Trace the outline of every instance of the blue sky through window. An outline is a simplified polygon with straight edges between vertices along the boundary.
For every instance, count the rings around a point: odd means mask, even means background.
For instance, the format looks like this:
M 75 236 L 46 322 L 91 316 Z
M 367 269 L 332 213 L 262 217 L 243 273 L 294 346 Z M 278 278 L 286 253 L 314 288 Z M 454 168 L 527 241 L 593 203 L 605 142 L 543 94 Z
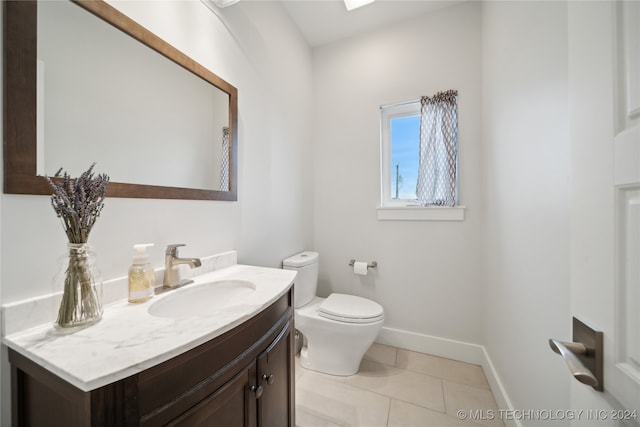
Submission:
M 419 151 L 419 136 L 420 116 L 416 115 L 396 118 L 390 120 L 391 134 L 391 181 L 390 186 L 392 199 L 407 199 L 412 200 L 417 198 L 416 193 L 416 187 L 419 162 L 418 155 Z

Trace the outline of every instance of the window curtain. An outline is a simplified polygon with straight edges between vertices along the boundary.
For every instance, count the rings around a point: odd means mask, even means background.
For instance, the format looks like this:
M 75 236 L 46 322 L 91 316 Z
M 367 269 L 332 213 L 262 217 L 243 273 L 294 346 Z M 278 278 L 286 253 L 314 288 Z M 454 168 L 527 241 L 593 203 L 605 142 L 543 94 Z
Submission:
M 455 206 L 457 201 L 456 189 L 457 175 L 457 145 L 458 141 L 457 94 L 457 90 L 442 91 L 431 97 L 423 96 L 421 99 L 419 165 L 416 194 L 419 203 L 424 206 Z

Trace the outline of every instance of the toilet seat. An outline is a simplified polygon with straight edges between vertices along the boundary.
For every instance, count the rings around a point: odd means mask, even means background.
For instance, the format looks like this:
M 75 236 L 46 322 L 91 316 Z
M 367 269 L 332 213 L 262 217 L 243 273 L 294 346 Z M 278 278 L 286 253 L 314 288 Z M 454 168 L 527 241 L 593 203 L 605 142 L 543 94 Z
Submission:
M 375 302 L 361 297 L 337 293 L 333 293 L 326 298 L 318 307 L 318 314 L 323 317 L 337 321 L 349 323 L 372 323 L 384 319 L 384 312 L 382 306 Z

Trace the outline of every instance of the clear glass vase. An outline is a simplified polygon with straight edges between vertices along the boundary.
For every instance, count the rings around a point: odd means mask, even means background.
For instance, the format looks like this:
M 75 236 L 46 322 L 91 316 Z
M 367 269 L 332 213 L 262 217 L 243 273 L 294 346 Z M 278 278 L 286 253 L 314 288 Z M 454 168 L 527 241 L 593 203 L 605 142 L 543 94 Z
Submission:
M 55 326 L 59 328 L 78 328 L 88 326 L 100 320 L 103 314 L 102 293 L 102 276 L 96 265 L 96 257 L 91 245 L 84 243 L 79 244 L 73 243 L 68 243 L 68 249 L 60 260 L 60 269 L 54 280 L 54 292 L 60 292 L 62 295 L 55 322 Z

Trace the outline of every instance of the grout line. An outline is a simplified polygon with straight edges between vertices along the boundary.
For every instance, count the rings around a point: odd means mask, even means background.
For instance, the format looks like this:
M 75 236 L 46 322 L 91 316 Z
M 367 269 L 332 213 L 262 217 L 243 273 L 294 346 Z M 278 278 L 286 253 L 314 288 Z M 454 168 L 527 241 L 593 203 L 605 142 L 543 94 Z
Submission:
M 441 381 L 442 395 L 444 404 L 445 412 L 446 415 L 447 413 L 447 400 L 444 388 L 444 382 L 442 379 Z
M 387 413 L 386 426 L 389 427 L 390 417 L 390 413 L 392 401 L 391 397 L 389 400 L 389 405 Z

